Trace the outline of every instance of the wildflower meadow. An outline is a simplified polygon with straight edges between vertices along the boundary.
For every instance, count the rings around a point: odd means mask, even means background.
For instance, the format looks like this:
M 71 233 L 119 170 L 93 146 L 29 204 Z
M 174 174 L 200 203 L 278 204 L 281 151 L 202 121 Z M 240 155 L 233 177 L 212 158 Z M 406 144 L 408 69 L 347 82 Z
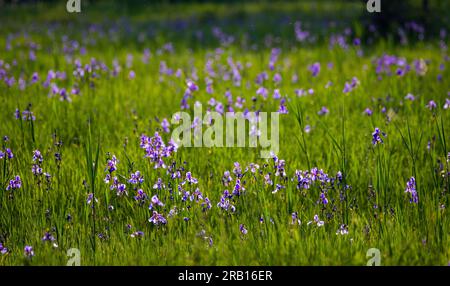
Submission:
M 81 1 L 81 12 L 68 12 L 65 1 L 14 1 L 0 5 L 0 265 L 357 265 L 366 266 L 377 252 L 376 265 L 448 265 L 450 261 L 450 133 L 449 22 L 447 1 L 430 1 L 426 11 L 420 1 L 403 1 L 409 10 L 394 10 L 396 22 L 377 19 L 389 11 L 388 2 L 382 2 L 380 15 L 366 11 L 366 1 L 254 1 L 218 3 L 170 1 Z

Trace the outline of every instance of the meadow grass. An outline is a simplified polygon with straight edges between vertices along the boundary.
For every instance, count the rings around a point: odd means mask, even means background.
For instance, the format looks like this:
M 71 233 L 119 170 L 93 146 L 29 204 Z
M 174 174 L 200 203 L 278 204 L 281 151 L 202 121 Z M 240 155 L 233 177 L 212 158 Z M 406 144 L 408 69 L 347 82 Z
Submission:
M 355 2 L 334 4 L 325 1 L 318 4 L 258 4 L 236 5 L 208 4 L 137 7 L 107 10 L 108 3 L 89 4 L 80 15 L 69 15 L 60 4 L 5 8 L 2 12 L 0 35 L 0 68 L 7 72 L 0 83 L 1 109 L 0 135 L 9 137 L 0 150 L 12 149 L 14 159 L 1 158 L 0 217 L 0 241 L 9 251 L 0 256 L 0 265 L 65 265 L 68 259 L 66 252 L 71 248 L 81 249 L 81 265 L 366 265 L 368 248 L 379 248 L 382 265 L 447 265 L 450 260 L 449 238 L 450 222 L 446 209 L 449 203 L 449 134 L 450 111 L 443 106 L 448 98 L 449 76 L 447 66 L 447 51 L 439 44 L 447 39 L 427 38 L 421 41 L 410 31 L 408 44 L 401 44 L 393 37 L 386 39 L 365 31 L 357 17 L 365 11 Z M 197 100 L 205 106 L 211 97 L 226 104 L 225 94 L 228 89 L 235 99 L 239 96 L 246 99 L 244 106 L 252 110 L 277 111 L 280 101 L 271 98 L 276 87 L 287 100 L 288 114 L 280 114 L 280 150 L 277 157 L 286 161 L 286 177 L 276 175 L 275 160 L 259 158 L 260 148 L 181 148 L 165 161 L 168 166 L 174 161 L 182 178 L 171 179 L 166 168 L 155 168 L 139 145 L 141 135 L 153 136 L 157 129 L 167 144 L 171 134 L 161 131 L 161 120 L 179 111 L 186 84 L 195 68 L 199 89 L 189 101 L 190 109 Z M 326 193 L 329 204 L 319 203 L 320 187 L 298 188 L 295 170 L 311 170 L 315 166 L 334 178 L 339 170 L 343 177 Z M 236 211 L 225 211 L 217 206 L 225 189 L 232 191 L 235 185 L 234 161 L 242 166 L 244 193 L 232 198 Z M 395 65 L 389 68 L 393 74 L 376 73 L 377 61 L 384 54 L 406 59 L 412 70 L 401 76 L 396 75 Z M 49 70 L 66 72 L 68 78 L 50 80 L 69 92 L 74 85 L 79 88 L 79 95 L 70 95 L 72 102 L 62 101 L 44 85 Z M 104 181 L 107 163 L 114 153 L 119 161 L 115 175 L 127 186 L 128 196 L 119 196 Z M 188 170 L 198 181 L 197 185 L 186 184 L 181 187 L 193 194 L 197 187 L 211 202 L 211 208 L 204 211 L 200 201 L 183 201 L 179 189 Z M 80 59 L 83 69 L 92 59 L 105 63 L 109 71 L 95 70 L 80 78 L 73 76 L 75 59 Z M 135 186 L 126 181 L 138 169 L 145 179 L 140 188 L 150 197 L 142 206 L 135 202 Z M 148 220 L 153 214 L 148 208 L 152 195 L 157 195 L 165 207 L 155 207 L 167 220 L 167 225 L 155 225 Z M 242 64 L 240 87 L 221 77 L 231 71 L 227 58 Z M 32 175 L 33 150 L 40 150 L 43 156 L 42 170 L 52 175 L 50 184 L 43 175 Z M 255 78 L 264 70 L 269 75 L 263 86 L 269 90 L 268 100 L 257 97 Z M 214 59 L 213 94 L 205 93 L 206 59 Z M 300 42 L 295 39 L 294 24 L 298 19 L 311 34 L 312 42 Z M 419 202 L 410 203 L 410 194 L 405 193 L 406 181 L 415 177 Z M 211 30 L 217 24 L 225 34 L 235 36 L 232 44 L 221 44 Z M 29 107 L 36 120 L 15 119 L 16 108 L 22 112 Z M 273 72 L 269 68 L 272 48 L 282 49 Z M 376 127 L 385 133 L 382 144 L 372 144 L 372 133 Z M 330 46 L 331 35 L 342 35 L 347 46 Z M 350 82 L 356 76 L 360 83 L 350 93 L 343 93 L 345 82 Z M 6 188 L 15 175 L 20 175 L 22 187 L 14 190 Z M 319 74 L 313 77 L 307 67 L 316 62 L 322 64 Z M 416 71 L 415 60 L 426 60 L 426 73 Z M 30 43 L 37 43 L 36 60 L 29 60 Z M 314 88 L 314 95 L 296 96 L 297 90 Z M 233 179 L 229 186 L 224 186 L 222 179 L 228 169 Z M 162 60 L 174 71 L 172 75 L 161 73 Z M 160 177 L 167 188 L 158 191 L 152 187 Z M 141 61 L 145 47 L 152 52 L 147 64 Z M 25 245 L 33 246 L 34 256 L 30 258 L 24 255 Z M 112 72 L 114 59 L 120 63 L 121 70 L 115 77 Z M 311 222 L 316 214 L 325 222 L 322 228 Z M 257 172 L 245 171 L 251 162 L 260 165 Z M 353 38 L 369 37 L 359 46 L 352 45 Z M 348 235 L 335 234 L 343 223 L 348 229 Z M 55 238 L 55 242 L 41 241 L 47 231 Z M 279 84 L 271 80 L 276 71 L 283 77 Z M 164 51 L 163 45 L 172 42 L 174 52 Z M 30 83 L 34 71 L 40 75 L 37 84 Z M 93 193 L 98 202 L 86 203 L 89 193 Z M 265 174 L 270 174 L 273 185 L 264 184 Z M 438 106 L 431 110 L 425 106 L 433 99 Z M 130 237 L 137 230 L 144 232 L 143 238 Z M 317 113 L 324 105 L 330 112 L 322 116 Z M 15 77 L 16 83 L 9 87 L 5 79 Z M 176 206 L 179 213 L 169 218 L 169 211 Z M 21 91 L 18 78 L 26 80 L 26 87 Z M 291 222 L 295 211 L 302 224 Z M 415 96 L 414 102 L 404 98 L 409 92 Z M 285 187 L 273 194 L 276 183 Z M 363 113 L 366 107 L 373 111 L 371 117 Z M 127 68 L 128 55 L 133 55 L 132 64 Z M 129 79 L 129 70 L 135 71 L 136 78 Z M 242 223 L 247 230 L 246 235 L 239 230 Z M 175 77 L 176 69 L 181 69 L 183 75 Z M 79 47 L 69 50 L 76 39 Z M 345 36 L 344 28 L 351 28 L 350 34 Z M 55 153 L 61 154 L 61 160 L 55 160 Z M 86 54 L 80 53 L 80 47 L 86 48 Z M 290 81 L 295 73 L 299 81 Z M 336 26 L 328 25 L 335 18 Z

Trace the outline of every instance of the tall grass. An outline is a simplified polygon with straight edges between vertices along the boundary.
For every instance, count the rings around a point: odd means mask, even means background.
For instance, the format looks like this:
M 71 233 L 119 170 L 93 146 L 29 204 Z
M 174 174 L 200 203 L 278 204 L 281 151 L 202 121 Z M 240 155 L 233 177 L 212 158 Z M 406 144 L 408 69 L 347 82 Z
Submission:
M 447 98 L 449 78 L 448 69 L 439 70 L 446 53 L 433 38 L 402 45 L 395 41 L 374 37 L 372 42 L 363 42 L 361 55 L 348 37 L 348 49 L 329 45 L 330 34 L 343 34 L 344 28 L 361 29 L 354 21 L 360 12 L 358 4 L 329 3 L 313 6 L 291 3 L 275 7 L 271 4 L 235 6 L 236 11 L 244 10 L 246 17 L 241 18 L 219 5 L 175 6 L 179 20 L 164 18 L 168 11 L 148 11 L 148 18 L 140 11 L 130 12 L 129 19 L 115 24 L 99 16 L 105 3 L 91 6 L 79 19 L 72 15 L 59 14 L 57 6 L 34 16 L 24 7 L 15 8 L 14 15 L 26 15 L 24 23 L 5 15 L 0 33 L 0 59 L 11 66 L 9 73 L 17 79 L 22 77 L 29 82 L 33 72 L 39 73 L 40 81 L 21 90 L 16 83 L 12 88 L 0 81 L 1 112 L 0 136 L 7 135 L 10 141 L 2 141 L 1 151 L 11 148 L 14 159 L 0 159 L 0 242 L 10 251 L 0 257 L 0 265 L 66 265 L 66 250 L 80 248 L 82 265 L 366 265 L 366 250 L 374 247 L 381 250 L 381 265 L 447 265 L 450 259 L 449 244 L 450 221 L 447 211 L 449 200 L 449 111 L 442 108 Z M 162 130 L 161 121 L 180 110 L 180 102 L 194 68 L 200 89 L 189 102 L 191 108 L 197 100 L 205 106 L 211 97 L 226 104 L 225 92 L 229 89 L 235 101 L 238 95 L 246 100 L 245 107 L 263 111 L 277 111 L 280 102 L 271 98 L 276 87 L 287 99 L 288 114 L 280 116 L 280 150 L 277 159 L 286 161 L 286 177 L 275 175 L 277 166 L 273 159 L 259 159 L 259 148 L 181 148 L 164 162 L 181 172 L 181 178 L 172 178 L 165 168 L 156 168 L 140 146 L 140 135 L 153 136 L 157 130 L 166 144 L 171 136 Z M 403 57 L 411 64 L 418 59 L 427 59 L 427 73 L 421 76 L 412 71 L 403 76 L 376 74 L 375 60 L 385 54 Z M 308 189 L 298 187 L 295 170 L 311 171 L 315 166 L 334 178 L 340 170 L 343 177 L 327 192 L 328 205 L 320 204 L 321 187 L 315 184 Z M 240 87 L 220 77 L 214 78 L 212 95 L 205 93 L 206 61 L 213 57 L 216 71 L 229 69 L 228 58 L 242 65 Z M 71 95 L 72 102 L 61 101 L 42 85 L 50 69 L 67 73 L 67 79 L 52 81 L 67 89 L 77 85 L 81 95 Z M 233 171 L 235 161 L 241 164 L 243 192 L 231 200 L 236 212 L 222 210 L 217 205 L 225 189 L 232 191 L 237 181 Z M 120 196 L 104 182 L 108 161 L 113 154 L 119 159 L 114 175 L 126 186 L 128 196 Z M 91 63 L 91 57 L 104 63 L 109 69 L 75 79 L 73 59 L 80 59 L 83 65 Z M 257 90 L 255 79 L 264 70 L 270 75 L 264 86 L 270 90 L 268 100 L 251 101 Z M 301 20 L 317 41 L 312 43 L 295 41 L 293 22 Z M 43 155 L 42 170 L 51 175 L 51 183 L 31 172 L 33 151 L 39 149 Z M 198 188 L 211 202 L 211 209 L 204 211 L 201 200 L 184 200 L 179 185 L 191 194 Z M 407 179 L 415 178 L 419 204 L 411 203 L 405 190 Z M 232 44 L 221 44 L 210 30 L 217 24 L 225 34 L 236 37 Z M 387 134 L 383 144 L 372 146 L 371 135 L 376 126 Z M 16 107 L 23 111 L 29 106 L 37 120 L 15 119 Z M 344 83 L 356 76 L 362 83 L 351 92 L 343 94 Z M 149 221 L 155 209 L 168 220 L 167 225 L 155 225 Z M 87 49 L 85 53 L 63 51 L 72 39 Z M 277 46 L 282 49 L 273 72 L 269 68 L 271 50 Z M 39 44 L 36 62 L 28 59 L 30 40 Z M 172 71 L 183 70 L 180 77 L 159 73 L 162 60 Z M 22 178 L 22 188 L 14 190 L 5 189 L 16 174 Z M 338 22 L 328 27 L 313 11 L 322 12 Z M 129 184 L 130 175 L 139 170 L 145 180 L 140 184 Z M 316 78 L 312 76 L 307 67 L 319 61 L 322 69 Z M 149 197 L 142 205 L 133 198 L 141 188 Z M 165 204 L 149 210 L 149 203 L 155 194 Z M 35 256 L 31 259 L 24 257 L 24 245 L 33 245 Z M 47 231 L 52 234 L 58 247 L 41 239 Z M 121 71 L 116 77 L 111 74 L 114 59 L 120 63 Z M 199 184 L 182 183 L 188 170 Z M 223 183 L 224 171 L 230 171 L 233 181 L 226 187 Z M 141 61 L 145 47 L 150 49 L 151 56 L 147 65 Z M 299 88 L 315 90 L 313 95 L 296 96 Z M 282 75 L 282 81 L 276 85 L 272 79 L 276 71 Z M 430 111 L 425 105 L 433 99 L 439 107 Z M 153 188 L 159 177 L 165 183 L 165 189 Z M 348 228 L 348 235 L 335 234 L 343 224 Z M 174 53 L 164 51 L 164 43 L 173 43 Z M 3 51 L 10 35 L 14 49 Z M 111 19 L 120 19 L 121 12 L 107 12 Z M 317 115 L 323 105 L 330 109 L 327 115 Z M 251 173 L 249 163 L 259 164 L 259 170 Z M 316 213 L 325 226 L 318 227 L 314 220 Z M 374 112 L 370 117 L 362 113 L 367 106 Z M 405 100 L 407 92 L 415 95 L 415 101 Z M 134 57 L 131 67 L 127 67 L 127 55 Z M 137 231 L 145 233 L 142 238 L 130 236 Z M 267 184 L 263 175 L 269 175 L 274 185 Z M 301 224 L 291 219 L 296 211 Z M 285 187 L 273 194 L 277 183 Z M 248 231 L 246 235 L 239 230 L 241 223 Z M 130 69 L 136 73 L 136 78 L 129 79 Z M 295 72 L 298 82 L 290 81 Z M 176 215 L 168 215 L 176 206 Z M 86 203 L 90 193 L 93 201 Z

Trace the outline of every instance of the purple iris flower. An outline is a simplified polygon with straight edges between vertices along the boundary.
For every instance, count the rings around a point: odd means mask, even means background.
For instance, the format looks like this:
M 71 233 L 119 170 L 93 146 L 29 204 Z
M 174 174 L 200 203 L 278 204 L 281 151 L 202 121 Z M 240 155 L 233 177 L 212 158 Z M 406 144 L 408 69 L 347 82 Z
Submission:
M 169 129 L 170 125 L 169 121 L 165 118 L 164 118 L 161 123 L 161 126 L 163 130 L 165 133 L 169 133 L 170 131 Z
M 221 102 L 217 102 L 217 104 L 215 106 L 215 111 L 222 115 L 224 114 L 224 106 Z
M 44 237 L 43 235 L 42 241 L 45 241 L 43 242 L 47 241 L 52 242 L 56 240 L 54 236 L 50 233 L 49 232 L 45 232 Z
M 298 217 L 298 212 L 293 212 L 291 215 L 292 220 L 291 223 L 291 224 L 295 225 L 296 224 L 301 225 L 301 221 Z
M 22 112 L 22 120 L 27 121 L 35 121 L 36 117 L 34 116 L 33 112 L 30 111 L 30 110 L 26 110 Z
M 257 91 L 256 90 L 256 94 L 262 96 L 265 100 L 268 96 L 268 92 L 269 93 L 267 89 L 263 87 L 259 87 Z
M 428 108 L 431 110 L 435 109 L 437 106 L 436 102 L 434 100 L 430 100 L 426 106 Z
M 111 180 L 111 175 L 110 174 L 106 174 L 105 179 L 104 177 L 104 182 L 107 184 L 109 184 Z
M 450 99 L 447 98 L 443 107 L 443 109 L 447 110 L 448 109 L 450 108 Z
M 195 92 L 195 91 L 199 90 L 199 88 L 193 81 L 189 80 L 188 79 L 187 84 L 188 90 L 191 92 Z
M 6 186 L 6 190 L 16 190 L 21 188 L 22 184 L 22 182 L 20 176 L 15 176 L 15 178 L 9 181 L 9 183 L 7 187 Z
M 405 192 L 410 194 L 410 202 L 413 203 L 417 204 L 419 200 L 418 194 L 416 188 L 416 182 L 414 177 L 411 177 L 407 182 L 405 190 Z
M 128 193 L 126 189 L 126 185 L 124 184 L 118 184 L 117 189 L 117 193 L 116 191 L 117 196 L 123 196 L 123 195 L 127 196 L 128 194 Z
M 32 74 L 31 83 L 33 84 L 35 83 L 39 80 L 39 76 L 37 72 L 35 72 Z
M 344 85 L 343 93 L 347 93 L 351 91 L 351 87 L 349 83 L 347 81 Z
M 65 88 L 63 88 L 59 90 L 60 100 L 62 101 L 66 101 L 71 102 L 71 98 L 69 97 L 69 93 L 67 92 Z
M 41 175 L 43 171 L 41 167 L 37 164 L 33 164 L 32 167 L 32 173 L 35 175 Z
M 17 120 L 20 119 L 20 111 L 17 107 L 14 114 L 16 120 L 17 118 Z
M 301 97 L 301 96 L 305 95 L 305 90 L 303 89 L 295 89 L 294 92 L 296 95 L 296 96 Z
M 242 191 L 246 190 L 244 189 L 246 188 L 242 187 L 240 179 L 236 179 L 236 183 L 232 193 L 235 196 L 240 196 Z
M 278 111 L 281 114 L 288 114 L 288 110 L 286 106 L 286 98 L 282 98 L 280 102 L 280 105 Z
M 222 181 L 225 186 L 229 186 L 228 185 L 232 180 L 232 176 L 231 178 L 230 173 L 229 171 L 225 171 L 223 177 L 222 176 Z
M 373 112 L 370 108 L 366 108 L 364 111 L 364 112 L 367 116 L 371 116 L 373 113 Z
M 33 156 L 32 158 L 33 162 L 39 161 L 38 162 L 38 163 L 42 163 L 43 161 L 43 157 L 40 151 L 39 150 L 35 150 L 34 152 L 33 150 Z
M 277 193 L 279 191 L 285 188 L 286 187 L 280 184 L 276 184 L 274 191 L 272 191 L 273 194 Z
M 4 247 L 4 246 L 1 242 L 0 245 L 0 254 L 4 255 L 5 254 L 9 252 L 8 248 Z
M 91 205 L 94 200 L 97 204 L 98 201 L 96 197 L 95 199 L 93 193 L 89 193 L 87 198 L 86 203 L 89 205 Z
M 198 180 L 196 178 L 192 177 L 192 176 L 191 172 L 187 172 L 186 174 L 186 178 L 185 179 L 182 183 L 183 186 L 187 181 L 190 184 L 197 184 L 198 182 Z
M 319 227 L 323 226 L 324 225 L 324 221 L 320 220 L 318 215 L 316 214 L 313 219 L 314 220 L 313 222 Z M 307 223 L 309 224 L 308 225 L 312 223 L 312 221 L 311 221 Z
M 311 131 L 311 126 L 310 125 L 306 125 L 304 128 L 304 132 L 306 133 L 310 133 Z
M 343 177 L 342 176 L 342 172 L 340 171 L 338 171 L 336 175 L 336 178 L 340 181 L 342 181 Z
M 327 205 L 328 203 L 328 199 L 327 199 L 325 194 L 323 191 L 320 195 L 320 200 L 323 205 Z
M 135 173 L 131 173 L 130 178 L 128 181 L 129 183 L 134 184 L 142 184 L 144 181 L 144 179 L 140 172 L 140 171 L 137 170 Z
M 388 136 L 378 128 L 376 127 L 373 133 L 372 134 L 372 143 L 373 145 L 382 144 L 384 142 L 382 138 Z
M 309 172 L 307 171 L 304 172 L 300 170 L 296 170 L 295 173 L 295 175 L 297 179 L 297 189 L 309 189 L 311 185 L 311 180 Z
M 318 110 L 318 115 L 325 115 L 329 113 L 329 111 L 324 105 L 319 112 Z
M 203 211 L 205 211 L 211 209 L 212 205 L 209 199 L 209 198 L 206 197 L 204 201 L 204 202 L 201 203 L 201 205 L 203 209 Z
M 416 100 L 415 99 L 415 96 L 413 94 L 409 93 L 405 96 L 405 99 L 412 101 Z
M 275 99 L 279 99 L 281 98 L 281 94 L 279 90 L 280 89 L 275 89 L 273 94 L 273 98 Z
M 275 176 L 279 176 L 284 177 L 286 176 L 285 168 L 286 162 L 285 164 L 285 160 L 281 159 L 277 160 L 275 163 L 275 170 L 276 168 Z
M 248 231 L 245 227 L 245 226 L 244 224 L 240 224 L 239 229 L 242 234 L 247 235 Z
M 142 238 L 144 236 L 144 232 L 140 231 L 137 231 L 133 232 L 130 236 L 133 238 Z
M 207 84 L 206 87 L 206 91 L 208 94 L 212 94 L 213 93 L 213 89 L 212 84 Z
M 264 81 L 268 79 L 268 76 L 266 72 L 261 72 L 263 73 L 258 74 L 255 81 L 258 85 L 262 85 Z
M 167 221 L 162 215 L 155 211 L 153 211 L 153 214 L 151 218 L 149 218 L 149 222 L 153 223 L 155 225 L 163 225 L 167 224 Z
M 29 258 L 33 257 L 34 255 L 33 247 L 31 246 L 27 246 L 29 245 L 25 246 L 24 251 L 24 255 Z
M 211 106 L 215 106 L 216 104 L 216 99 L 213 97 L 212 97 L 208 100 L 208 104 Z
M 165 188 L 165 186 L 161 178 L 158 178 L 156 183 L 153 185 L 153 189 L 156 189 L 161 190 Z
M 147 195 L 142 189 L 138 189 L 137 192 L 136 196 L 134 196 L 134 199 L 137 201 L 142 202 L 147 199 Z
M 341 224 L 339 228 L 336 233 L 336 235 L 347 235 L 348 233 L 348 226 L 344 224 Z
M 309 71 L 310 71 L 313 77 L 315 77 L 319 74 L 320 70 L 320 63 L 317 62 L 313 64 L 308 67 Z
M 118 161 L 115 155 L 113 155 L 111 159 L 107 161 L 107 168 L 109 172 L 110 173 L 114 172 L 117 168 L 117 162 L 118 164 L 119 160 Z
M 228 211 L 235 212 L 236 209 L 234 205 L 230 203 L 229 199 L 230 197 L 230 196 L 227 190 L 225 190 L 218 204 L 217 205 L 218 207 L 224 209 L 222 210 Z
M 400 68 L 399 67 L 396 71 L 396 75 L 401 76 L 403 76 L 405 73 L 404 69 Z
M 164 205 L 159 199 L 157 196 L 158 195 L 154 195 L 151 199 L 152 206 L 153 205 L 160 206 L 164 206 Z
M 358 86 L 360 82 L 359 81 L 356 77 L 353 77 L 350 83 L 349 82 L 345 82 L 344 86 L 343 93 L 348 93 L 350 92 Z
M 282 79 L 281 75 L 278 73 L 276 73 L 273 78 L 273 81 L 276 83 L 280 83 Z
M 10 148 L 6 148 L 5 151 L 7 159 L 11 159 L 15 156 L 14 155 L 11 150 Z

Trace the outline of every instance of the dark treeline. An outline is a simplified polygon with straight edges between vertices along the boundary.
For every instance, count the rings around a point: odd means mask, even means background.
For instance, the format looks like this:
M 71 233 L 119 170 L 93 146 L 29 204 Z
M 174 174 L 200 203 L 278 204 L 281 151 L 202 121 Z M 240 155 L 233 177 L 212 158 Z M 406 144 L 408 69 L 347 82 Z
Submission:
M 439 35 L 439 31 L 444 27 L 447 31 L 449 26 L 449 19 L 450 1 L 446 0 L 378 0 L 381 4 L 381 13 L 376 13 L 362 12 L 357 20 L 367 27 L 371 24 L 374 24 L 381 36 L 388 36 L 398 32 L 399 27 L 404 27 L 404 23 L 414 23 L 418 24 L 426 30 L 426 38 L 431 38 Z M 121 0 L 80 0 L 83 6 L 95 6 L 101 3 L 107 3 L 110 8 L 119 12 L 125 10 L 132 13 L 140 10 L 140 7 L 153 5 L 160 6 L 212 3 L 228 4 L 232 7 L 237 7 L 244 3 L 261 3 L 261 5 L 276 5 L 283 2 L 298 3 L 309 3 L 313 5 L 317 3 L 360 3 L 363 10 L 369 0 L 262 0 L 213 0 L 129 0 L 125 1 Z M 53 5 L 59 4 L 67 2 L 66 0 L 0 0 L 0 7 L 3 5 L 32 5 L 42 3 Z

